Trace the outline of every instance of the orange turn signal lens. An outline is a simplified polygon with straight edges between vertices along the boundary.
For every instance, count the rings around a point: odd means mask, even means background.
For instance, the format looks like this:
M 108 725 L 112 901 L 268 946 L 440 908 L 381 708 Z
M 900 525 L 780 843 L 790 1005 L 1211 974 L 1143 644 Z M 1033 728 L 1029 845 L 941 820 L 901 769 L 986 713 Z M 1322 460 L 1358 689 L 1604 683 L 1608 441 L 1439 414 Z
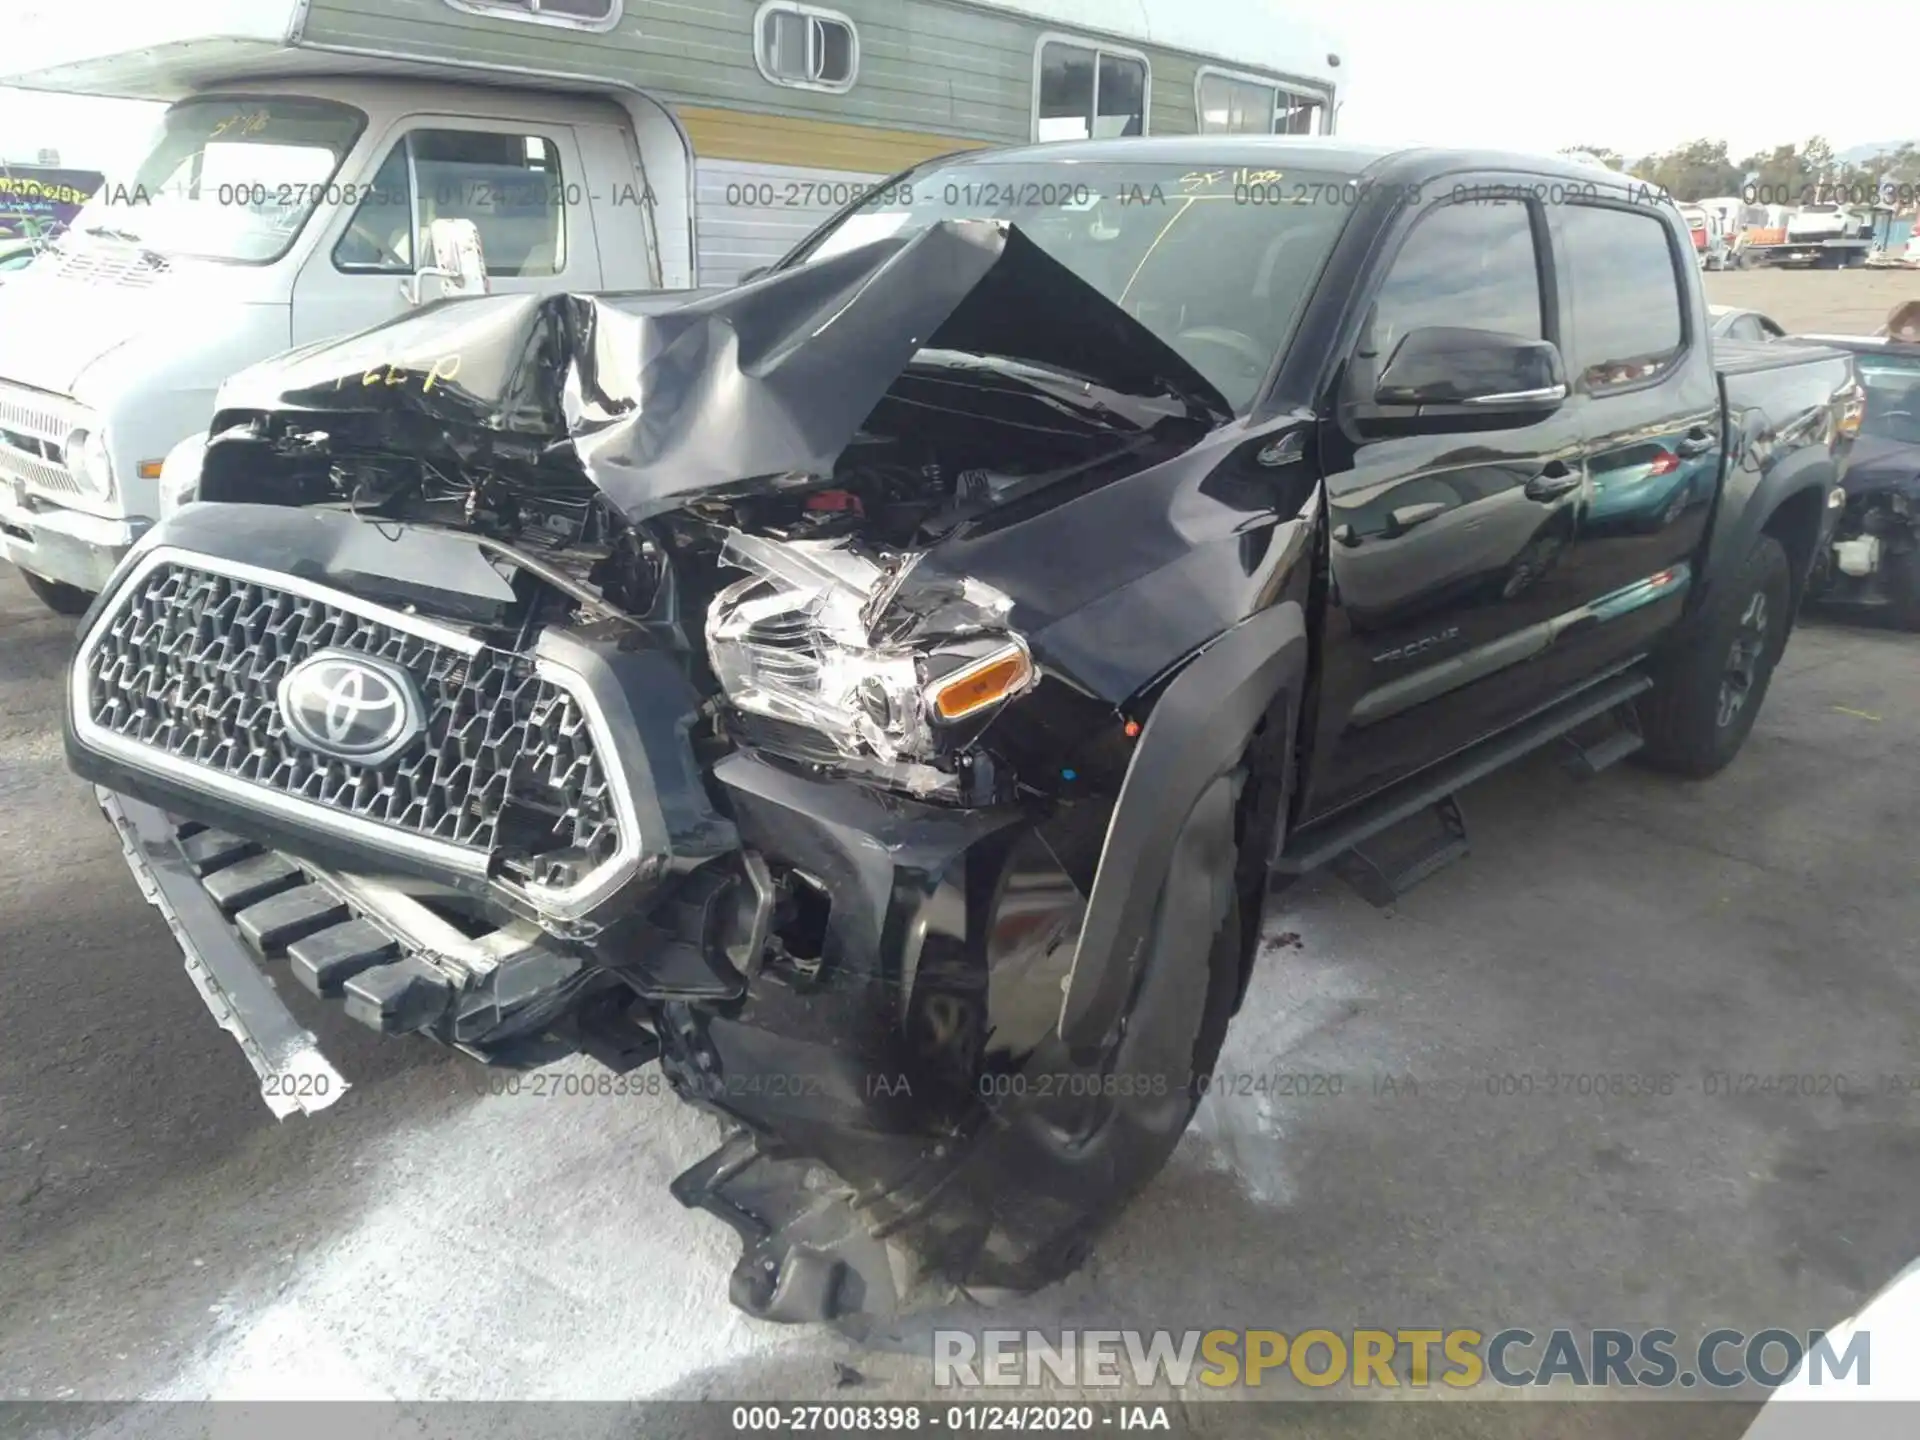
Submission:
M 1030 657 L 1022 647 L 1010 646 L 947 676 L 928 687 L 927 696 L 932 714 L 941 721 L 955 721 L 976 713 L 1023 691 L 1033 682 L 1034 671 Z
M 158 460 L 144 460 L 137 463 L 136 471 L 139 478 L 145 480 L 156 480 L 160 478 L 164 461 Z

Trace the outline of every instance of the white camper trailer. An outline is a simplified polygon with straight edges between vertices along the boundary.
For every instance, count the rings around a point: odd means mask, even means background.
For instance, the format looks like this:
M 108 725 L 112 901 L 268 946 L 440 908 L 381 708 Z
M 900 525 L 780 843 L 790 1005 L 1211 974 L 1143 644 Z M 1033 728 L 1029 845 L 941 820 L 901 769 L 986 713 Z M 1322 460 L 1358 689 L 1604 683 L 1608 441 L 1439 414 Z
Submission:
M 0 549 L 58 609 L 81 606 L 158 511 L 158 483 L 167 454 L 207 423 L 215 390 L 229 374 L 293 346 L 372 326 L 446 292 L 432 257 L 434 221 L 471 221 L 493 290 L 542 292 L 725 284 L 772 260 L 871 184 L 928 157 L 982 145 L 1075 136 L 1224 131 L 1330 133 L 1342 60 L 1324 35 L 1282 23 L 1249 28 L 1237 0 L 834 0 L 708 0 L 697 7 L 669 0 L 177 0 L 116 11 L 108 25 L 91 5 L 33 2 L 9 25 L 6 85 L 171 102 L 134 173 L 110 177 L 58 249 L 0 290 Z

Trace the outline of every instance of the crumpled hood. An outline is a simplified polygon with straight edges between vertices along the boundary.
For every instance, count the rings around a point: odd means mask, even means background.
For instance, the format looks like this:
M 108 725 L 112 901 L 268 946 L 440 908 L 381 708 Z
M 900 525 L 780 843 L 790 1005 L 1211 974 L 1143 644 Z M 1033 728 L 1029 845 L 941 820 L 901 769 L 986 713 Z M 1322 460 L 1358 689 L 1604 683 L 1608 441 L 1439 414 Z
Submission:
M 1841 481 L 1842 487 L 1851 495 L 1893 489 L 1903 490 L 1920 494 L 1920 445 L 1880 436 L 1861 434 L 1854 442 Z
M 571 441 L 592 481 L 633 520 L 670 509 L 703 492 L 789 473 L 827 474 L 881 398 L 921 349 L 938 349 L 1000 356 L 1073 373 L 1128 394 L 1177 396 L 1224 419 L 1232 410 L 1210 383 L 1167 345 L 1009 225 L 950 221 L 720 291 L 535 297 L 498 295 L 444 302 L 341 342 L 308 347 L 234 376 L 220 392 L 218 411 L 306 412 L 411 414 L 450 427 Z

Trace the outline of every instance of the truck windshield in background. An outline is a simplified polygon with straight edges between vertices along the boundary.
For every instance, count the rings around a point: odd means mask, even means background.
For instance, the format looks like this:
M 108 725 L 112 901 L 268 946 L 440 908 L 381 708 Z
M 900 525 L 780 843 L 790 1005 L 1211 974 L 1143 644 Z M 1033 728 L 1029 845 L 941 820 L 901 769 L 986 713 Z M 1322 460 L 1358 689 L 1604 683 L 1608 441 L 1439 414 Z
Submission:
M 232 97 L 189 100 L 168 109 L 132 178 L 110 180 L 72 223 L 75 233 L 137 244 L 166 255 L 192 256 L 230 263 L 261 264 L 278 259 L 292 244 L 366 122 L 360 111 L 334 102 L 305 99 Z
M 1012 221 L 1037 245 L 1181 354 L 1242 413 L 1249 407 L 1274 360 L 1284 347 L 1363 184 L 1350 174 L 1244 169 L 1163 163 L 937 162 L 883 187 L 818 235 L 793 258 L 797 264 L 948 220 Z

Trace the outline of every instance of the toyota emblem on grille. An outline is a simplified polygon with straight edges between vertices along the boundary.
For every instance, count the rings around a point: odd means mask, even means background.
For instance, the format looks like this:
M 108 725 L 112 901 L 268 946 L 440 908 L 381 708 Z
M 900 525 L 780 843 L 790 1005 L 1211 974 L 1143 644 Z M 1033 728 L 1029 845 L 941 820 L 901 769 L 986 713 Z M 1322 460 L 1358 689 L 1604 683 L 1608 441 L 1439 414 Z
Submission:
M 368 766 L 378 765 L 400 753 L 424 728 L 423 707 L 413 678 L 400 667 L 342 650 L 320 651 L 291 668 L 278 687 L 278 706 L 290 740 L 320 754 Z

